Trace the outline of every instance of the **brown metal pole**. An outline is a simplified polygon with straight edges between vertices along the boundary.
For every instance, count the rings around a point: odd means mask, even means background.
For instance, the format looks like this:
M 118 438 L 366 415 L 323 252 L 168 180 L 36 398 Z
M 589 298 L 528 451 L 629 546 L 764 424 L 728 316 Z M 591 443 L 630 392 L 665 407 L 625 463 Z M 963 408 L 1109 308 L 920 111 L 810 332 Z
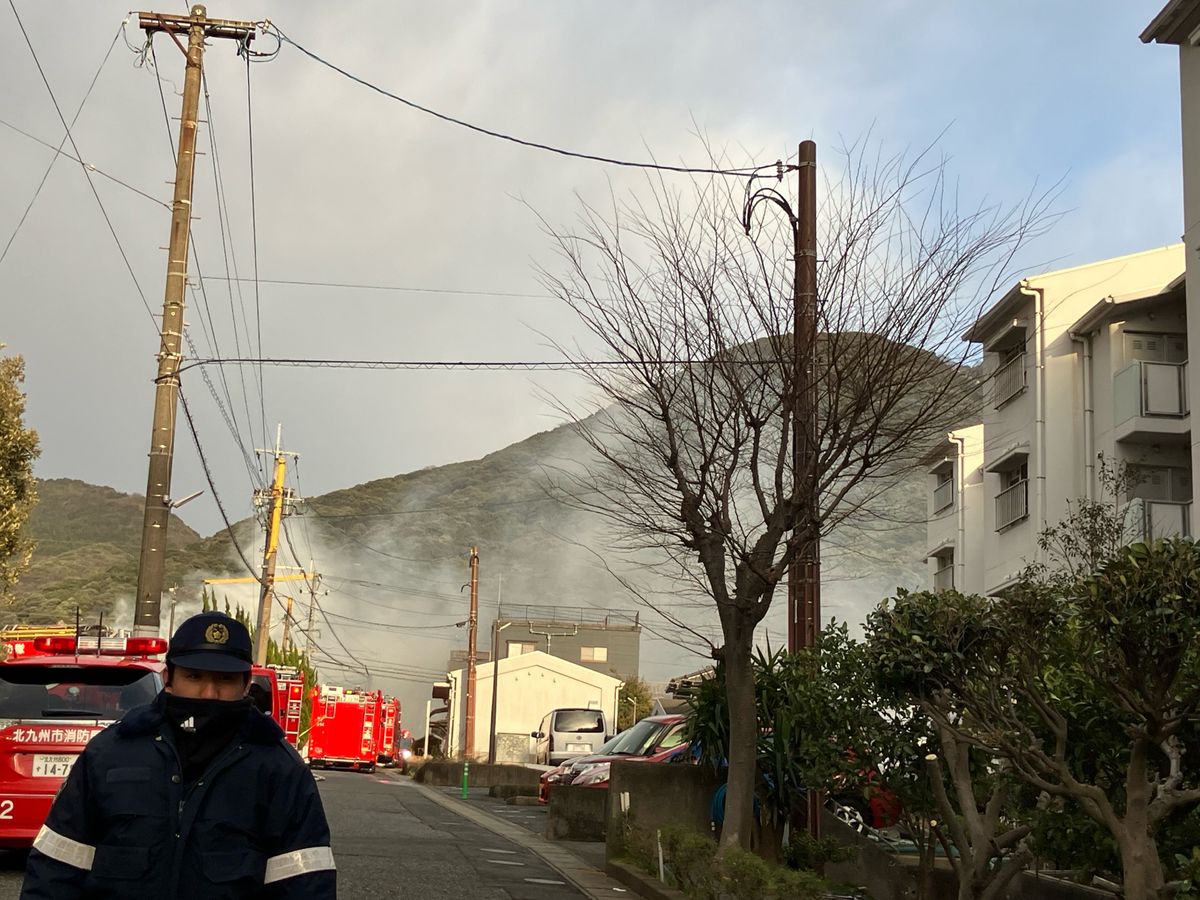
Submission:
M 470 553 L 470 609 L 468 621 L 468 640 L 467 683 L 465 703 L 465 723 L 464 758 L 469 760 L 475 753 L 475 724 L 477 645 L 478 603 L 478 579 L 479 559 L 477 547 L 472 547 Z
M 168 265 L 163 308 L 147 483 L 135 603 L 134 636 L 157 636 L 160 632 L 161 595 L 164 581 L 167 528 L 169 520 L 175 422 L 179 384 L 178 370 L 180 365 L 194 173 L 198 102 L 200 91 L 205 30 L 205 7 L 195 6 L 189 31 L 168 256 Z

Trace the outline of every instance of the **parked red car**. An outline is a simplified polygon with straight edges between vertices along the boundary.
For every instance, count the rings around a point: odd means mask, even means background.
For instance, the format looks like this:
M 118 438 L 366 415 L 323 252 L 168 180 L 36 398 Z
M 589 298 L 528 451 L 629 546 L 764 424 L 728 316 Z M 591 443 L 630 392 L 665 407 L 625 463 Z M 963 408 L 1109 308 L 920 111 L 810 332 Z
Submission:
M 603 745 L 597 754 L 576 758 L 544 773 L 539 780 L 539 803 L 547 804 L 550 790 L 554 784 L 571 784 L 596 787 L 607 786 L 611 763 L 615 760 L 662 761 L 680 752 L 685 743 L 686 716 L 681 715 L 648 716 Z

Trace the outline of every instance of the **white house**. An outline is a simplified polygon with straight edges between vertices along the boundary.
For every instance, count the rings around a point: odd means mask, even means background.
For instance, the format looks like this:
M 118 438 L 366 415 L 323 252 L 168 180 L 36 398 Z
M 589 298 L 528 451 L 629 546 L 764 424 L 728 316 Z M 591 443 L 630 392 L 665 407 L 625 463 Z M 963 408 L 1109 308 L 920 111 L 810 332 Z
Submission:
M 604 711 L 614 731 L 622 681 L 541 651 L 533 651 L 476 666 L 475 757 L 485 758 L 489 748 L 491 708 L 496 665 L 499 669 L 496 710 L 497 762 L 529 762 L 532 758 L 531 732 L 536 731 L 543 717 L 552 709 L 564 707 L 596 708 Z M 460 754 L 464 746 L 466 669 L 459 669 L 448 674 L 451 685 L 449 756 Z
M 992 594 L 1012 584 L 1026 564 L 1038 559 L 1037 537 L 1045 528 L 1067 517 L 1071 500 L 1100 497 L 1099 456 L 1133 467 L 1138 483 L 1117 501 L 1134 502 L 1137 525 L 1146 536 L 1191 532 L 1191 450 L 1187 316 L 1184 282 L 1184 245 L 1175 245 L 1022 279 L 976 321 L 963 338 L 982 347 L 985 396 L 981 425 L 952 433 L 926 457 L 930 481 L 928 531 L 930 586 L 947 587 L 950 577 L 962 590 Z

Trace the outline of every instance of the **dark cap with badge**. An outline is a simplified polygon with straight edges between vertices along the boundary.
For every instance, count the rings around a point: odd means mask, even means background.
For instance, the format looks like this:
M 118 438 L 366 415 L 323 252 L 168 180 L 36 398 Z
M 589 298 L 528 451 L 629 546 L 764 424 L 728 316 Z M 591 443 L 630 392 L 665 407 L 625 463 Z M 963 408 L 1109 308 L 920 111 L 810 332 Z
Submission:
M 215 611 L 201 613 L 189 618 L 182 623 L 171 638 L 166 660 L 171 665 L 203 671 L 226 672 L 250 672 L 252 660 L 252 646 L 249 633 L 245 626 L 230 616 Z

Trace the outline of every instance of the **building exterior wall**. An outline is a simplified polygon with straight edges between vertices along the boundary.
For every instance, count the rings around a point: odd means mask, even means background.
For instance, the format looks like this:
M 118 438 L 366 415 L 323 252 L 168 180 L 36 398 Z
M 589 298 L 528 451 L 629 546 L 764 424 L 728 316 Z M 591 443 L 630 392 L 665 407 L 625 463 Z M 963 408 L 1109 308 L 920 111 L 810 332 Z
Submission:
M 529 647 L 603 674 L 621 678 L 638 675 L 640 668 L 640 625 L 557 622 L 533 622 L 500 618 L 495 627 L 500 627 L 498 657 L 502 659 L 518 655 L 518 644 L 523 648 Z M 602 654 L 585 654 L 584 649 L 604 648 Z M 604 660 L 584 659 L 585 655 L 591 657 L 603 654 Z
M 939 447 L 930 461 L 927 548 L 928 586 L 939 588 L 952 588 L 964 593 L 982 592 L 982 547 L 979 541 L 967 538 L 982 533 L 984 508 L 982 459 L 984 432 L 982 424 L 950 431 L 947 441 Z
M 1016 580 L 1027 565 L 1041 560 L 1037 538 L 1047 527 L 1065 519 L 1078 499 L 1099 496 L 1098 457 L 1143 466 L 1173 466 L 1191 471 L 1191 416 L 1117 416 L 1130 407 L 1129 387 L 1142 375 L 1142 362 L 1126 372 L 1132 361 L 1126 349 L 1125 333 L 1184 334 L 1187 329 L 1186 305 L 1176 285 L 1184 267 L 1184 245 L 1176 245 L 1025 279 L 1017 285 L 971 329 L 967 338 L 983 345 L 986 394 L 979 442 L 982 464 L 973 483 L 968 477 L 961 486 L 965 536 L 954 542 L 965 569 L 959 581 L 967 590 L 993 594 Z M 927 529 L 931 553 L 949 539 L 950 517 L 931 515 Z M 1190 379 L 1190 366 L 1158 364 L 1145 369 L 1162 378 Z M 1012 502 L 1020 487 L 1000 498 L 1007 485 L 1017 481 L 1024 465 L 1024 514 L 1014 516 Z M 1023 382 L 1013 380 L 1013 368 L 1001 372 L 1001 365 L 1015 353 L 1024 372 Z M 1090 392 L 1085 390 L 1086 354 L 1090 353 Z
M 553 709 L 567 707 L 597 708 L 604 711 L 614 731 L 621 681 L 579 665 L 538 652 L 498 660 L 499 672 L 499 688 L 496 699 L 497 761 L 522 763 L 532 761 L 533 742 L 530 737 L 546 714 Z M 494 665 L 489 663 L 476 666 L 475 744 L 475 757 L 485 758 L 489 745 Z M 463 702 L 451 702 L 451 728 L 458 741 L 452 745 L 452 755 L 459 755 L 465 745 L 465 712 Z M 466 670 L 449 673 L 456 697 L 465 689 Z
M 1188 302 L 1188 328 L 1189 346 L 1200 347 L 1200 311 L 1193 304 L 1200 303 L 1200 48 L 1184 45 L 1179 48 L 1180 58 L 1180 86 L 1182 117 L 1182 145 L 1184 220 L 1183 240 L 1186 247 L 1186 282 Z M 1200 435 L 1192 434 L 1189 449 L 1192 471 L 1200 471 Z M 1200 398 L 1200 366 L 1189 368 L 1190 396 Z

